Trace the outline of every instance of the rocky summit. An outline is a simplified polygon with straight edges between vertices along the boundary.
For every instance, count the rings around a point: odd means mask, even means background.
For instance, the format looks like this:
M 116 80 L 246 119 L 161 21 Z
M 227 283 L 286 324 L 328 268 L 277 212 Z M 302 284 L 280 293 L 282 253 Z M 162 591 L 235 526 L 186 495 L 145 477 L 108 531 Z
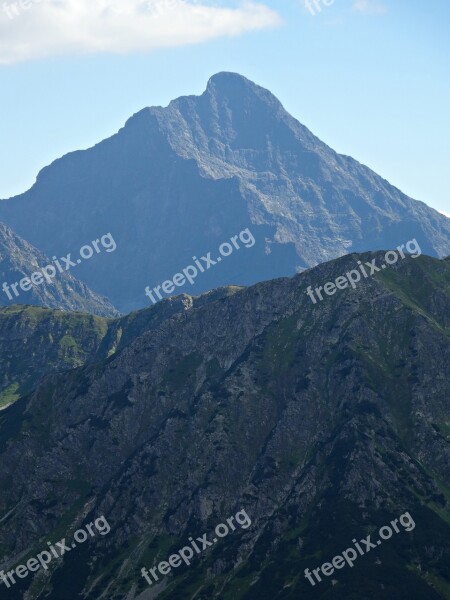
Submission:
M 0 414 L 0 570 L 9 571 L 64 538 L 68 549 L 46 567 L 9 585 L 0 584 L 2 598 L 37 600 L 109 600 L 192 599 L 202 600 L 393 599 L 435 600 L 450 598 L 450 427 L 448 366 L 450 362 L 450 261 L 425 256 L 409 257 L 313 304 L 306 291 L 317 288 L 380 256 L 372 252 L 345 256 L 293 276 L 242 288 L 226 288 L 195 298 L 185 295 L 162 302 L 146 310 L 116 319 L 93 318 L 88 328 L 84 317 L 51 310 L 12 307 L 1 310 L 2 375 L 24 393 Z M 147 583 L 141 568 L 151 569 L 207 532 L 210 542 L 202 554 Z M 96 536 L 75 549 L 68 544 L 74 530 L 104 515 L 112 533 Z M 356 556 L 352 564 L 326 567 L 330 576 L 304 576 L 351 548 Z M 211 531 L 234 515 L 234 529 L 213 543 Z M 38 376 L 27 364 L 27 357 L 44 352 Z M 24 367 L 18 370 L 5 357 L 9 344 Z M 45 334 L 55 341 L 54 355 L 42 345 Z M 202 102 L 208 104 L 217 85 L 213 82 Z M 235 144 L 250 147 L 250 134 Z M 377 539 L 390 523 L 392 535 Z
M 0 220 L 45 254 L 61 256 L 110 231 L 118 243 L 115 253 L 102 255 L 77 267 L 76 276 L 124 313 L 150 305 L 143 290 L 163 284 L 207 252 L 216 260 L 219 247 L 248 227 L 257 241 L 252 248 L 238 250 L 175 292 L 193 295 L 225 285 L 248 285 L 273 278 L 287 276 L 348 253 L 394 248 L 416 237 L 426 254 L 441 258 L 450 254 L 450 220 L 425 204 L 411 199 L 357 160 L 336 153 L 287 112 L 273 94 L 236 73 L 219 73 L 211 78 L 203 95 L 177 98 L 166 107 L 145 108 L 130 118 L 118 133 L 87 150 L 70 153 L 39 172 L 35 185 L 23 194 L 0 202 Z

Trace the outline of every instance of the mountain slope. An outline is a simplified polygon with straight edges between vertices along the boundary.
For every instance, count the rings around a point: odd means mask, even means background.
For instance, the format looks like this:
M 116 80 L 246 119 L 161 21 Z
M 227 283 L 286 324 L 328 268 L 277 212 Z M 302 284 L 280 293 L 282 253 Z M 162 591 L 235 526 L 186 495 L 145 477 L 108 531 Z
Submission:
M 30 597 L 56 600 L 72 599 L 78 594 L 89 600 L 133 598 L 251 600 L 310 598 L 438 599 L 450 597 L 450 497 L 449 378 L 445 376 L 450 357 L 450 262 L 426 257 L 410 258 L 314 305 L 305 293 L 309 285 L 315 287 L 353 269 L 357 260 L 368 261 L 378 255 L 346 256 L 292 278 L 262 283 L 176 312 L 153 329 L 135 337 L 107 359 L 68 373 L 49 375 L 33 393 L 0 415 L 0 501 L 2 568 L 16 566 L 21 553 L 32 556 L 48 540 L 58 539 L 95 516 L 106 515 L 112 533 L 80 548 L 52 566 L 51 578 L 38 576 Z M 188 535 L 199 536 L 244 507 L 253 525 L 232 533 L 189 567 L 183 567 L 150 590 L 140 575 L 142 566 L 149 568 L 188 543 Z M 397 535 L 333 577 L 312 588 L 303 575 L 304 568 L 313 569 L 350 546 L 352 538 L 363 539 L 408 510 L 416 527 Z M 31 581 L 23 580 L 7 593 L 17 599 Z
M 33 188 L 20 196 L 0 202 L 0 218 L 49 255 L 77 247 L 109 230 L 118 242 L 115 253 L 80 264 L 76 274 L 96 291 L 107 296 L 124 312 L 145 306 L 151 301 L 144 294 L 144 287 L 155 288 L 208 252 L 216 259 L 219 246 L 249 227 L 257 242 L 251 247 L 242 247 L 197 277 L 193 286 L 186 282 L 177 292 L 193 294 L 228 284 L 244 285 L 291 274 L 348 252 L 392 248 L 416 237 L 424 253 L 440 257 L 450 255 L 450 219 L 405 195 L 356 160 L 335 153 L 286 112 L 274 95 L 237 74 L 221 73 L 210 79 L 204 95 L 179 98 L 166 107 L 147 108 L 134 115 L 117 134 L 86 151 L 70 153 L 41 171 Z
M 197 307 L 234 293 L 232 289 L 215 290 L 199 298 L 184 296 L 177 297 L 157 305 L 153 309 L 130 314 L 121 318 L 109 319 L 87 314 L 74 312 L 70 314 L 38 307 L 17 305 L 0 309 L 0 410 L 31 392 L 38 383 L 48 374 L 68 370 L 108 358 L 144 333 L 160 326 L 162 322 L 177 313 Z
M 113 316 L 119 313 L 107 299 L 90 290 L 86 285 L 75 278 L 69 273 L 59 273 L 50 285 L 45 281 L 38 285 L 33 285 L 29 291 L 23 291 L 20 287 L 16 287 L 17 294 L 11 289 L 11 285 L 52 263 L 50 259 L 30 244 L 18 236 L 9 228 L 0 222 L 0 279 L 1 285 L 7 284 L 6 290 L 0 288 L 0 306 L 10 306 L 16 303 L 28 304 L 65 310 L 82 311 L 105 316 Z
M 51 372 L 67 370 L 83 365 L 95 356 L 106 333 L 108 320 L 96 316 L 79 313 L 70 314 L 39 307 L 13 306 L 0 309 L 0 408 L 10 404 L 31 391 L 40 379 Z

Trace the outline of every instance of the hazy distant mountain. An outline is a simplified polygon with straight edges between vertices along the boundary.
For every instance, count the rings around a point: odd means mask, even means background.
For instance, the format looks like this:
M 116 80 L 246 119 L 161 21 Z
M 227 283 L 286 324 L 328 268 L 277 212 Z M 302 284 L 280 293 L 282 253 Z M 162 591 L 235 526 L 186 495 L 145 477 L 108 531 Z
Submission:
M 10 326 L 1 343 L 5 351 L 11 343 L 20 361 L 41 350 L 41 332 L 51 332 L 57 339 L 66 326 L 73 341 L 70 348 L 89 363 L 65 373 L 48 374 L 34 391 L 0 413 L 0 569 L 11 569 L 47 548 L 46 541 L 70 540 L 74 530 L 104 514 L 112 532 L 69 551 L 46 572 L 31 573 L 9 589 L 0 583 L 2 598 L 38 600 L 151 600 L 295 600 L 299 599 L 378 600 L 394 599 L 435 600 L 447 598 L 450 580 L 450 444 L 449 413 L 450 379 L 445 376 L 450 360 L 450 261 L 426 257 L 410 258 L 314 305 L 305 293 L 308 286 L 333 280 L 373 256 L 351 256 L 321 265 L 296 277 L 263 283 L 247 289 L 223 290 L 195 301 L 185 296 L 115 321 L 95 318 L 95 333 L 73 316 L 49 311 L 2 311 Z M 213 528 L 244 507 L 253 524 L 230 533 L 187 566 L 180 566 L 150 589 L 141 575 L 141 567 L 151 568 L 205 532 L 211 541 Z M 347 567 L 313 587 L 304 578 L 304 570 L 317 568 L 370 534 L 376 543 L 378 530 L 408 511 L 416 525 L 410 533 L 402 530 Z
M 19 284 L 24 279 L 53 263 L 50 259 L 30 244 L 18 236 L 9 228 L 0 222 L 0 306 L 8 306 L 16 304 L 30 304 L 40 306 L 67 310 L 87 312 L 98 315 L 111 316 L 117 315 L 118 312 L 107 299 L 90 290 L 87 285 L 79 281 L 69 272 L 57 273 L 55 277 L 51 279 L 52 283 L 48 283 L 43 276 L 35 281 L 42 281 L 37 285 L 24 285 L 25 291 L 18 285 L 11 287 L 15 284 Z
M 257 241 L 253 247 L 237 250 L 197 278 L 194 287 L 188 283 L 173 293 L 195 293 L 227 284 L 246 284 L 290 274 L 349 252 L 392 248 L 416 237 L 425 253 L 440 257 L 450 254 L 450 220 L 421 202 L 414 201 L 363 165 L 332 150 L 286 112 L 273 94 L 237 74 L 221 73 L 211 78 L 204 95 L 178 98 L 166 108 L 147 108 L 134 115 L 117 134 L 88 150 L 70 153 L 41 171 L 34 186 L 28 192 L 0 203 L 0 219 L 48 255 L 64 253 L 110 231 L 117 242 L 117 251 L 80 264 L 76 275 L 124 311 L 149 305 L 144 293 L 145 286 L 156 287 L 208 252 L 216 260 L 219 246 L 248 227 Z

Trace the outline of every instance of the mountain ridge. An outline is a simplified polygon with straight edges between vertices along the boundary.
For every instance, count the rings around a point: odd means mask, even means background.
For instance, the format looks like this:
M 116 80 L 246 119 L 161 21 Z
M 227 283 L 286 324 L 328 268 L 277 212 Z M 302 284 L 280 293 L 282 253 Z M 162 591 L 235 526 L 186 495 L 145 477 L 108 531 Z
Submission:
M 218 267 L 203 274 L 192 286 L 179 291 L 195 295 L 224 285 L 251 285 L 259 281 L 287 276 L 353 251 L 360 252 L 394 247 L 416 237 L 425 253 L 439 258 L 450 254 L 450 220 L 421 202 L 413 200 L 356 160 L 336 153 L 287 112 L 273 94 L 237 74 L 221 73 L 211 78 L 202 96 L 185 96 L 172 101 L 167 107 L 147 107 L 129 118 L 119 132 L 87 150 L 72 152 L 41 171 L 34 186 L 25 194 L 0 202 L 0 216 L 13 230 L 49 255 L 83 243 L 87 236 L 98 236 L 102 230 L 111 231 L 119 243 L 115 254 L 80 266 L 77 275 L 95 290 L 106 296 L 124 313 L 146 306 L 145 287 L 160 284 L 192 262 L 192 257 L 210 251 L 248 227 L 256 238 L 255 248 L 234 253 Z
M 193 303 L 187 298 L 165 301 L 122 323 L 128 342 L 108 357 L 65 373 L 50 374 L 28 395 L 0 414 L 0 483 L 5 491 L 0 497 L 0 515 L 9 515 L 0 528 L 1 568 L 15 565 L 22 552 L 38 552 L 40 540 L 67 534 L 95 515 L 105 514 L 115 535 L 94 540 L 96 561 L 87 560 L 93 549 L 80 548 L 53 567 L 47 578 L 38 577 L 40 598 L 67 600 L 80 593 L 88 600 L 158 597 L 164 599 L 195 596 L 201 600 L 292 600 L 299 597 L 371 598 L 381 600 L 392 597 L 434 600 L 448 597 L 450 497 L 446 482 L 450 476 L 448 414 L 449 381 L 442 374 L 450 356 L 450 264 L 427 256 L 409 257 L 315 306 L 306 295 L 307 288 L 334 279 L 361 261 L 377 258 L 379 254 L 349 255 L 297 275 L 233 291 L 224 290 Z M 202 559 L 150 590 L 140 574 L 141 566 L 151 566 L 185 544 L 189 535 L 200 535 L 243 507 L 252 518 L 252 528 L 229 536 Z M 348 547 L 351 537 L 364 536 L 408 510 L 417 525 L 408 537 L 397 536 L 350 569 L 337 573 L 335 585 L 328 581 L 313 589 L 303 576 L 304 568 L 312 568 Z M 136 316 L 146 323 L 160 312 L 155 327 L 126 335 Z M 30 580 L 9 591 L 12 600 L 18 600 Z
M 11 284 L 18 283 L 24 278 L 29 278 L 33 272 L 41 271 L 44 266 L 51 264 L 50 258 L 17 235 L 0 221 L 0 284 L 5 287 L 0 287 L 0 306 L 12 306 L 15 302 L 65 310 L 82 311 L 105 316 L 113 316 L 119 313 L 106 298 L 100 296 L 94 292 L 85 284 L 78 280 L 69 272 L 58 273 L 57 277 L 50 283 L 44 281 L 38 285 L 33 285 L 28 292 L 16 287 L 16 295 L 10 288 Z

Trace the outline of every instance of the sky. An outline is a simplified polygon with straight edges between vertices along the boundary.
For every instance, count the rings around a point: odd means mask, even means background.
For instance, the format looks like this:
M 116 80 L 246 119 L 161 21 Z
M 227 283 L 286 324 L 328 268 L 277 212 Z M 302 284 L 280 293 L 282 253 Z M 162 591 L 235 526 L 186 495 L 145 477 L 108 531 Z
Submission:
M 237 72 L 274 92 L 289 112 L 332 148 L 364 163 L 407 194 L 450 216 L 450 123 L 447 115 L 450 104 L 450 2 L 441 0 L 308 0 L 276 0 L 20 0 L 16 2 L 0 1 L 0 199 L 26 191 L 34 182 L 39 170 L 67 152 L 88 147 L 115 133 L 131 115 L 146 106 L 165 105 L 178 96 L 202 93 L 210 76 L 221 71 Z

